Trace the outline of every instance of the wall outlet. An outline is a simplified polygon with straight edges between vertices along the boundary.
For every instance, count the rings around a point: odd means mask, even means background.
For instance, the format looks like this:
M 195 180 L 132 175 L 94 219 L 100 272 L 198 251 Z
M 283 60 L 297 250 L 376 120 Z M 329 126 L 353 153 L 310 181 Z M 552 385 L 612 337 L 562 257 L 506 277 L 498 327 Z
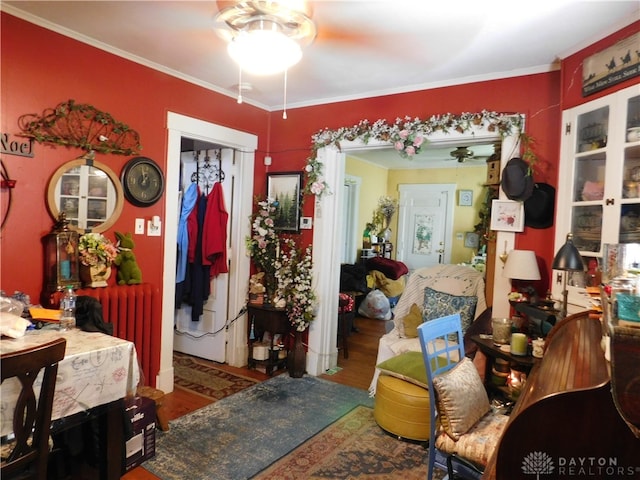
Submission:
M 135 221 L 135 226 L 134 233 L 140 235 L 144 235 L 145 231 L 145 220 L 142 218 L 136 218 Z

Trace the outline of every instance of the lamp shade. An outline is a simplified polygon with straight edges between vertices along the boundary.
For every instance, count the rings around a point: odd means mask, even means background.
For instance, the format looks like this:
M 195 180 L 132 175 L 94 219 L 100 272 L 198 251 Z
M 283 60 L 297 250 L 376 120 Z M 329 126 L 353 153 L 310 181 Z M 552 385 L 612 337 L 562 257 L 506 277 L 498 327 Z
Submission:
M 558 251 L 555 256 L 551 267 L 556 270 L 571 271 L 579 271 L 584 270 L 584 262 L 578 250 L 573 243 L 572 238 L 572 234 L 568 232 L 566 242 Z
M 535 252 L 530 250 L 512 250 L 508 255 L 507 259 L 504 266 L 502 276 L 507 278 L 521 280 L 540 280 L 541 277 L 536 258 Z

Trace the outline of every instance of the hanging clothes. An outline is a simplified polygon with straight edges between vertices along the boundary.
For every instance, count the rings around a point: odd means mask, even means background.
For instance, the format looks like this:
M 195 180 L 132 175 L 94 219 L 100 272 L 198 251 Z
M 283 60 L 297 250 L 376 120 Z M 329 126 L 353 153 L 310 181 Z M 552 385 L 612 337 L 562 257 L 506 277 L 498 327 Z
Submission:
M 204 304 L 208 299 L 210 292 L 210 267 L 209 262 L 204 263 L 202 253 L 202 242 L 208 198 L 206 195 L 200 195 L 193 210 L 189 216 L 187 222 L 189 234 L 189 246 L 188 251 L 189 267 L 188 265 L 189 289 L 184 293 L 188 295 L 188 303 L 192 306 L 191 317 L 191 321 L 199 321 L 204 309 Z M 195 229 L 195 238 L 191 236 Z
M 216 182 L 208 197 L 202 237 L 202 247 L 203 263 L 211 265 L 210 272 L 211 279 L 212 278 L 222 273 L 228 273 L 227 248 L 227 231 L 228 213 L 225 206 L 223 190 L 221 182 Z
M 187 226 L 187 219 L 194 208 L 198 197 L 198 187 L 196 183 L 191 183 L 186 190 L 182 200 L 181 210 L 178 227 L 177 242 L 177 260 L 176 283 L 180 283 L 184 281 L 186 276 L 189 241 L 189 236 Z

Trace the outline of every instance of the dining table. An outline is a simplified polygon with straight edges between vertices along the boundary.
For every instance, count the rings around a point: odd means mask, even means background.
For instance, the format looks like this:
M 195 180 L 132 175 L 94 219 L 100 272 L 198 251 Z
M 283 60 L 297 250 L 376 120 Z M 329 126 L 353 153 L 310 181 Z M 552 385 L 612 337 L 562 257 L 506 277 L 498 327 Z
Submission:
M 0 353 L 4 354 L 19 351 L 49 342 L 62 336 L 67 340 L 64 360 L 59 361 L 52 413 L 52 431 L 62 431 L 68 426 L 77 424 L 97 414 L 104 415 L 106 432 L 104 454 L 99 467 L 100 479 L 113 480 L 121 477 L 124 442 L 124 400 L 134 396 L 140 380 L 140 370 L 134 343 L 99 332 L 89 332 L 76 328 L 61 332 L 54 323 L 39 329 L 27 330 L 24 336 L 17 338 L 1 337 L 0 342 Z M 3 437 L 12 434 L 12 418 L 20 388 L 19 380 L 11 378 L 0 384 L 0 433 Z M 40 384 L 36 379 L 36 391 Z

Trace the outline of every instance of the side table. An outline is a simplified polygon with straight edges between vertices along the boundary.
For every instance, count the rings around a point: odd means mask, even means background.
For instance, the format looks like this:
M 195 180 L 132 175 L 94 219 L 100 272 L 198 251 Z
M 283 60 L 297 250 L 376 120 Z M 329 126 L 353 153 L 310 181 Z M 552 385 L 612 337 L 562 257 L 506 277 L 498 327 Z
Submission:
M 508 388 L 495 385 L 491 383 L 492 369 L 495 359 L 498 358 L 508 361 L 511 367 L 528 374 L 532 367 L 541 360 L 530 355 L 523 356 L 513 355 L 507 351 L 501 350 L 499 346 L 495 345 L 492 338 L 481 335 L 473 335 L 468 338 L 478 346 L 479 350 L 487 356 L 485 375 L 485 385 L 489 388 L 496 389 L 509 396 L 511 395 Z
M 263 305 L 254 305 L 248 304 L 248 368 L 254 368 L 258 365 L 264 365 L 267 374 L 272 375 L 274 370 L 286 367 L 287 363 L 286 349 L 283 357 L 279 356 L 282 350 L 274 348 L 274 339 L 277 334 L 283 335 L 283 341 L 290 332 L 290 326 L 285 309 L 279 309 L 271 306 Z M 258 340 L 263 338 L 264 332 L 269 332 L 270 339 L 266 358 L 255 358 L 254 351 L 254 347 Z M 253 331 L 254 338 L 250 338 Z

